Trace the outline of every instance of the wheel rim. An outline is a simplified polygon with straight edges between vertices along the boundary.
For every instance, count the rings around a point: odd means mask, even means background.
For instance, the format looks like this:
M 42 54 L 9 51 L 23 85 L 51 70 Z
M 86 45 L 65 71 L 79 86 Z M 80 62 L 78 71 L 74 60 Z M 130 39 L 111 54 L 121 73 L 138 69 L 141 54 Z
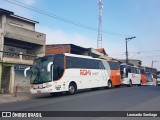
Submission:
M 109 88 L 113 87 L 112 86 L 110 81 L 108 84 Z
M 69 89 L 69 91 L 72 95 L 75 91 L 75 90 L 74 86 L 70 86 Z
M 132 86 L 131 80 L 130 82 L 130 86 Z

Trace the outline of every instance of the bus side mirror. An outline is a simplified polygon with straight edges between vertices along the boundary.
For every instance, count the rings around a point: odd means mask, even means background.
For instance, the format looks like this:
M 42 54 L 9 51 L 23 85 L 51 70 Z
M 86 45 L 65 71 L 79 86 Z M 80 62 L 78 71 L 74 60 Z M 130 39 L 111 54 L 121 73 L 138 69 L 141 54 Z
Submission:
M 126 68 L 124 68 L 123 71 L 124 71 L 123 76 L 124 79 L 126 76 Z
M 154 78 L 153 75 L 151 75 L 152 79 Z
M 47 67 L 47 71 L 50 72 L 51 71 L 51 67 L 53 64 L 53 62 L 49 62 L 51 63 L 48 63 Z
M 24 76 L 27 77 L 27 71 L 31 69 L 32 68 L 28 67 L 24 70 Z

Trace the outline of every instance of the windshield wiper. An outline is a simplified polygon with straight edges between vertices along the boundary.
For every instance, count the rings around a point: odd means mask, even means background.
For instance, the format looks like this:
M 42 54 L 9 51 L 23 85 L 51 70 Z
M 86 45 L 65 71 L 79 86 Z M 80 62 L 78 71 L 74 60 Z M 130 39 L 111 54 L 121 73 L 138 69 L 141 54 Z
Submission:
M 40 75 L 40 71 L 38 67 L 34 66 L 33 66 L 37 71 L 39 73 L 37 73 L 35 78 L 32 83 L 35 84 L 36 80 L 39 82 L 39 79 L 36 78 Z

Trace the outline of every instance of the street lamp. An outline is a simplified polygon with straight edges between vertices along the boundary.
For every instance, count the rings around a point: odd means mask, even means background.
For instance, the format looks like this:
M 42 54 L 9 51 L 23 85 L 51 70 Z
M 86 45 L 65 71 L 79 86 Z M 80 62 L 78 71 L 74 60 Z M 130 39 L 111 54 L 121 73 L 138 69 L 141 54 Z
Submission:
M 124 39 L 126 40 L 126 64 L 128 64 L 128 46 L 127 45 L 129 41 L 137 37 L 134 37 L 136 36 Z

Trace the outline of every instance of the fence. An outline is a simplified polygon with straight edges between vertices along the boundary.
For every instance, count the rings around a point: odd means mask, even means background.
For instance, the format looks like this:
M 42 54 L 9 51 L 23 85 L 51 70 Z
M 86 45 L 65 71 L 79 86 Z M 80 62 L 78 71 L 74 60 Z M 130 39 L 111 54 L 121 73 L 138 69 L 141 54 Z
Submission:
M 27 60 L 33 60 L 38 57 L 35 55 L 28 54 L 16 53 L 12 52 L 0 51 L 1 52 L 3 53 L 3 57 L 13 58 L 17 59 L 21 59 L 22 61 L 22 59 Z

